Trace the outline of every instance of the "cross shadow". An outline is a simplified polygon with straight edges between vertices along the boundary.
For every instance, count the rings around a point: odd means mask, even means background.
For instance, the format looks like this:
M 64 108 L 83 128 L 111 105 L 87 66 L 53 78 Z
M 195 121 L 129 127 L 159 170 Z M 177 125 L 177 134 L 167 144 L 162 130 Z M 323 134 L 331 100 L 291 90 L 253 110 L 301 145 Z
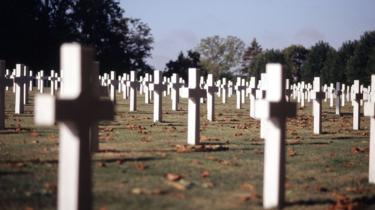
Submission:
M 100 159 L 96 159 L 92 161 L 95 162 L 103 162 L 107 163 L 122 162 L 142 162 L 149 161 L 160 160 L 164 158 L 156 157 L 146 157 L 128 158 L 122 158 L 118 157 L 120 158 L 116 158 Z
M 21 175 L 27 175 L 32 173 L 25 171 L 0 171 L 0 177 L 2 176 L 6 176 L 8 175 L 12 176 Z

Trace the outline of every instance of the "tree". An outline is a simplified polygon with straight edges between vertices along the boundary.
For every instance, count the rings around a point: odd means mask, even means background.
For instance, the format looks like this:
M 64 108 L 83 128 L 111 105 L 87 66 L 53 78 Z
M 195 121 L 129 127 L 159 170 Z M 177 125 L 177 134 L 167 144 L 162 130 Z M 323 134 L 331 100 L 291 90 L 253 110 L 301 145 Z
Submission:
M 337 67 L 340 71 L 338 72 L 337 77 L 338 81 L 343 82 L 348 82 L 347 79 L 346 74 L 347 76 L 347 63 L 354 54 L 354 51 L 356 46 L 358 42 L 356 41 L 346 41 L 348 42 L 344 42 L 337 52 L 338 58 Z
M 212 73 L 215 79 L 219 79 L 225 75 L 227 76 L 236 71 L 243 54 L 245 44 L 244 44 L 242 40 L 234 36 L 229 36 L 225 38 L 222 38 L 218 36 L 203 38 L 195 50 L 200 53 L 201 57 L 201 61 L 200 63 L 203 68 L 207 69 L 208 73 Z
M 146 58 L 150 57 L 151 45 L 153 41 L 149 27 L 138 19 L 128 18 L 124 16 L 125 12 L 119 5 L 118 0 L 31 0 L 25 1 L 3 0 L 0 5 L 0 26 L 7 33 L 0 33 L 0 57 L 6 60 L 9 67 L 14 66 L 15 63 L 23 63 L 35 69 L 53 69 L 58 70 L 59 50 L 62 43 L 76 41 L 95 47 L 96 57 L 101 63 L 101 71 L 113 69 L 119 72 L 127 72 L 131 70 L 150 70 L 151 68 L 146 62 Z
M 322 76 L 322 81 L 324 82 L 328 80 L 328 74 L 323 73 L 322 75 L 321 75 L 321 71 L 323 68 L 326 61 L 328 55 L 330 51 L 334 50 L 328 43 L 321 41 L 312 46 L 311 49 L 310 49 L 305 63 L 302 67 L 302 73 L 301 71 L 302 80 L 306 81 L 307 82 L 312 82 L 314 77 L 316 76 Z
M 263 52 L 255 56 L 252 63 L 250 67 L 250 76 L 254 76 L 258 79 L 260 79 L 260 74 L 265 72 L 267 63 L 281 63 L 286 69 L 286 65 L 285 59 L 283 53 L 279 50 L 271 49 Z
M 375 68 L 374 63 L 372 57 L 374 52 L 375 44 L 375 30 L 370 32 L 366 32 L 362 35 L 355 48 L 353 56 L 351 56 L 347 63 L 346 75 L 348 82 L 351 82 L 356 79 L 362 80 L 360 81 L 365 84 L 370 84 L 370 75 L 375 72 Z
M 171 60 L 166 64 L 165 73 L 164 71 L 163 76 L 167 76 L 168 77 L 172 76 L 173 73 L 176 73 L 181 77 L 187 82 L 188 82 L 188 68 L 197 68 L 201 69 L 200 64 L 199 66 L 200 60 L 200 54 L 197 52 L 190 50 L 187 52 L 187 56 L 185 56 L 183 52 L 180 52 L 180 53 L 175 61 Z M 202 76 L 206 76 L 208 72 L 203 69 L 203 71 L 201 74 Z
M 250 46 L 247 47 L 242 57 L 241 69 L 241 73 L 242 73 L 248 76 L 251 74 L 251 68 L 250 68 L 255 57 L 256 56 L 262 52 L 262 48 L 255 38 L 254 38 L 251 43 Z
M 301 77 L 301 69 L 306 59 L 308 52 L 308 51 L 304 46 L 300 45 L 292 45 L 282 50 L 282 52 L 284 56 L 287 68 L 290 70 L 287 74 L 288 78 L 292 78 L 294 82 L 296 82 L 300 81 Z

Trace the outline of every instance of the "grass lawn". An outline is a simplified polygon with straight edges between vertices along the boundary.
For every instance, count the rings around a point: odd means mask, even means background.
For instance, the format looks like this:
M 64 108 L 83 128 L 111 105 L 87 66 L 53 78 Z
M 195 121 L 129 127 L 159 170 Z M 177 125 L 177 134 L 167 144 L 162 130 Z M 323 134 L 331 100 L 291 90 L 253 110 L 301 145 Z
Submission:
M 144 96 L 138 95 L 138 112 L 129 113 L 129 101 L 124 101 L 118 94 L 117 114 L 114 121 L 100 122 L 100 152 L 92 156 L 94 209 L 106 210 L 121 209 L 262 209 L 263 145 L 263 140 L 259 138 L 259 122 L 249 117 L 249 99 L 241 110 L 235 109 L 235 96 L 230 97 L 226 105 L 221 104 L 221 99 L 216 100 L 216 122 L 206 121 L 206 104 L 202 104 L 201 113 L 201 139 L 204 145 L 196 147 L 186 147 L 187 115 L 187 100 L 181 99 L 180 110 L 176 112 L 172 111 L 170 97 L 163 97 L 163 116 L 165 123 L 152 123 L 152 104 L 144 104 Z M 287 154 L 286 209 L 375 209 L 375 186 L 368 184 L 368 158 L 369 120 L 361 116 L 362 130 L 352 131 L 352 110 L 351 103 L 346 103 L 342 116 L 338 117 L 325 101 L 323 109 L 323 135 L 312 134 L 312 112 L 310 103 L 303 109 L 299 109 L 297 118 L 288 119 L 287 132 Z M 58 127 L 38 127 L 33 124 L 33 93 L 23 115 L 14 115 L 14 97 L 10 90 L 6 92 L 6 130 L 0 131 L 0 209 L 56 209 L 57 192 L 58 140 Z

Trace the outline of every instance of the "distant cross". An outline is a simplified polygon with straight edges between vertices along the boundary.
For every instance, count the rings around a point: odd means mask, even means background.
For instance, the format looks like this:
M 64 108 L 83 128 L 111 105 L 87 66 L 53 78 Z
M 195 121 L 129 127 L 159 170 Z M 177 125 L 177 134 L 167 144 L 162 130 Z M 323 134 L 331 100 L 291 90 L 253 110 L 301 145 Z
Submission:
M 179 100 L 180 96 L 180 88 L 184 85 L 180 83 L 178 74 L 174 73 L 172 75 L 172 82 L 171 80 L 172 88 L 171 93 L 172 105 L 172 109 L 173 111 L 177 111 L 178 109 Z
M 62 75 L 64 80 L 61 86 L 60 94 L 58 98 L 48 95 L 43 95 L 37 96 L 35 106 L 35 122 L 40 125 L 50 126 L 57 122 L 59 126 L 60 138 L 60 147 L 58 177 L 58 209 L 61 210 L 69 209 L 73 210 L 84 209 L 92 209 L 91 160 L 89 140 L 91 135 L 90 130 L 92 123 L 101 120 L 112 120 L 114 115 L 114 107 L 112 102 L 100 100 L 91 88 L 93 83 L 91 71 L 93 64 L 94 53 L 92 49 L 83 47 L 76 43 L 62 45 L 61 50 L 61 67 L 64 71 Z
M 225 78 L 222 78 L 222 81 L 220 85 L 220 88 L 222 92 L 221 95 L 222 93 L 222 103 L 225 104 L 226 104 L 228 95 L 228 89 L 227 78 L 223 77 Z
M 340 82 L 336 82 L 336 88 L 335 93 L 336 99 L 335 104 L 336 102 L 335 107 L 336 115 L 341 115 L 341 109 L 340 111 L 341 105 L 341 94 L 342 96 L 341 86 Z
M 282 64 L 267 64 L 266 69 L 267 75 L 273 75 L 266 78 L 268 84 L 266 100 L 257 101 L 258 104 L 264 108 L 260 110 L 260 116 L 268 121 L 267 126 L 267 135 L 265 136 L 264 167 L 263 196 L 263 208 L 281 208 L 284 206 L 285 192 L 285 148 L 286 118 L 296 116 L 296 104 L 294 103 L 285 101 L 285 72 L 282 68 Z
M 143 85 L 145 96 L 145 104 L 149 104 L 151 100 L 150 101 L 151 97 L 151 91 L 149 87 L 149 83 L 150 85 L 152 82 L 152 77 L 148 72 L 147 74 L 146 72 L 145 77 L 143 81 Z
M 266 73 L 262 73 L 260 82 L 258 83 L 259 89 L 256 90 L 256 97 L 257 101 L 261 101 L 266 99 L 267 89 L 267 75 Z M 263 119 L 265 118 L 260 118 L 257 116 L 259 111 L 259 113 L 263 112 L 261 110 L 265 107 L 260 106 L 256 104 L 255 106 L 256 114 L 256 118 L 260 119 L 260 137 L 263 138 L 264 138 L 267 131 L 267 120 Z
M 375 184 L 375 77 L 374 73 L 371 77 L 371 93 L 370 91 L 371 96 L 371 100 L 364 103 L 364 115 L 370 117 L 370 132 L 369 153 L 369 183 Z
M 153 116 L 153 121 L 156 122 L 162 122 L 162 103 L 163 93 L 166 89 L 166 85 L 162 84 L 162 72 L 158 70 L 155 70 L 154 73 L 154 83 L 151 83 L 149 86 L 150 90 L 153 91 L 154 95 L 154 102 L 153 109 L 154 107 Z
M 237 80 L 235 88 L 236 92 L 236 107 L 237 109 L 241 109 L 242 105 L 241 101 L 242 99 L 243 90 L 245 89 L 245 85 L 242 82 L 242 81 L 241 77 L 237 77 Z
M 25 78 L 23 70 L 24 66 L 25 65 L 20 64 L 16 64 L 16 72 L 14 80 L 14 83 L 16 87 L 15 92 L 16 90 L 15 99 L 15 114 L 19 114 L 24 113 L 24 91 L 28 91 L 24 89 L 24 83 L 28 82 L 27 81 L 27 79 Z
M 241 89 L 241 103 L 244 104 L 245 102 L 246 94 L 247 84 L 246 86 L 246 81 L 243 77 L 241 80 L 241 84 L 244 88 Z
M 330 99 L 329 97 L 330 101 L 330 107 L 333 107 L 333 101 L 335 92 L 334 85 L 335 84 L 331 83 L 330 82 L 329 93 Z
M 115 71 L 111 71 L 110 73 L 110 77 L 108 81 L 108 83 L 110 87 L 110 99 L 115 105 L 116 103 L 116 87 L 118 84 L 118 82 L 116 78 L 116 73 Z
M 286 88 L 285 93 L 286 97 L 286 101 L 289 102 L 293 91 L 290 86 L 290 80 L 288 79 L 286 79 Z
M 250 80 L 249 88 L 251 89 L 249 91 L 250 95 L 249 99 L 250 101 L 250 117 L 254 118 L 256 117 L 255 110 L 256 98 L 257 82 L 255 77 L 251 77 Z
M 7 78 L 5 75 L 5 62 L 4 60 L 0 60 L 0 130 L 5 128 L 5 87 L 13 84 L 13 79 Z
M 189 68 L 189 81 L 188 87 L 181 90 L 181 96 L 184 98 L 188 98 L 188 133 L 187 140 L 188 144 L 195 145 L 200 143 L 200 98 L 206 98 L 206 90 L 200 88 L 199 85 L 200 71 L 195 68 Z
M 307 90 L 305 84 L 305 82 L 303 81 L 301 82 L 300 91 L 300 96 L 301 94 L 300 101 L 301 99 L 300 103 L 300 107 L 302 108 L 305 107 L 305 94 Z
M 342 84 L 341 89 L 342 92 L 341 97 L 341 106 L 344 107 L 345 106 L 346 94 L 345 96 L 346 85 L 344 84 Z
M 215 94 L 218 90 L 218 87 L 216 87 L 213 80 L 213 76 L 212 74 L 208 74 L 207 77 L 206 92 L 207 90 L 207 117 L 208 121 L 214 121 L 215 119 Z
M 129 108 L 130 112 L 133 112 L 137 110 L 137 88 L 139 87 L 139 83 L 136 78 L 136 73 L 135 71 L 131 71 L 130 74 L 130 81 L 127 82 L 127 86 L 131 87 L 130 88 L 130 101 Z
M 23 103 L 24 105 L 28 104 L 29 88 L 30 79 L 32 82 L 32 77 L 31 79 L 28 75 L 29 67 L 25 65 L 22 71 L 23 71 L 23 74 L 25 81 L 23 84 Z
M 353 130 L 359 130 L 360 128 L 360 101 L 362 100 L 363 96 L 363 95 L 360 91 L 360 85 L 359 80 L 354 80 L 353 89 L 353 96 L 352 100 L 353 110 Z
M 48 78 L 48 79 L 50 82 L 50 92 L 53 97 L 55 94 L 55 83 L 57 83 L 58 77 L 56 77 L 55 72 L 54 70 L 51 70 L 50 75 Z
M 322 106 L 322 101 L 325 97 L 325 92 L 321 91 L 320 77 L 314 77 L 313 86 L 313 91 L 311 97 L 313 100 L 313 111 L 314 125 L 313 130 L 314 134 L 321 134 L 322 126 L 321 122 Z

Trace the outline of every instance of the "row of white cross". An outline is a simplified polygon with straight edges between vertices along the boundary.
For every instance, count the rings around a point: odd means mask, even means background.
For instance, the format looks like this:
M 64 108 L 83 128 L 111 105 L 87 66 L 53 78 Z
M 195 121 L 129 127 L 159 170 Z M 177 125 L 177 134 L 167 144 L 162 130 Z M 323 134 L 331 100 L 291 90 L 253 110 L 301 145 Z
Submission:
M 63 45 L 61 49 L 61 87 L 57 98 L 52 95 L 40 95 L 35 98 L 35 122 L 40 125 L 51 125 L 58 123 L 60 135 L 60 140 L 58 192 L 58 209 L 91 209 L 91 152 L 98 151 L 98 120 L 111 120 L 114 116 L 114 106 L 116 99 L 116 87 L 130 98 L 130 111 L 136 111 L 136 97 L 138 88 L 145 94 L 145 102 L 149 104 L 153 92 L 154 114 L 154 122 L 162 122 L 162 98 L 168 88 L 168 80 L 162 80 L 162 73 L 154 70 L 153 79 L 149 73 L 139 82 L 134 71 L 115 81 L 115 74 L 99 76 L 99 63 L 93 61 L 93 50 L 75 43 Z M 200 105 L 202 97 L 207 99 L 207 115 L 209 120 L 214 120 L 215 93 L 218 92 L 222 98 L 222 102 L 226 104 L 226 96 L 232 94 L 233 87 L 236 91 L 236 107 L 241 109 L 241 104 L 245 102 L 246 94 L 250 99 L 250 116 L 261 120 L 261 136 L 265 141 L 263 200 L 263 206 L 267 208 L 282 207 L 284 203 L 286 118 L 296 116 L 296 103 L 289 101 L 291 97 L 300 97 L 300 102 L 313 99 L 314 127 L 314 133 L 321 134 L 321 103 L 325 96 L 325 92 L 321 90 L 320 77 L 314 78 L 313 87 L 306 98 L 304 88 L 298 88 L 297 84 L 290 87 L 289 81 L 285 79 L 285 73 L 280 64 L 267 64 L 266 73 L 261 75 L 261 79 L 256 85 L 256 79 L 252 77 L 247 85 L 243 78 L 237 78 L 236 85 L 229 88 L 230 81 L 223 80 L 215 84 L 211 74 L 208 75 L 206 83 L 202 82 L 199 70 L 194 68 L 189 69 L 189 84 L 186 88 L 176 73 L 172 76 L 169 87 L 172 98 L 172 110 L 178 110 L 179 94 L 184 98 L 188 98 L 188 129 L 187 140 L 188 144 L 199 144 L 200 116 Z M 365 115 L 371 118 L 369 182 L 375 183 L 375 158 L 373 154 L 375 143 L 375 96 L 370 98 L 365 104 Z M 24 99 L 24 93 L 28 90 L 23 86 L 31 80 L 23 78 L 21 73 L 25 66 L 18 64 L 16 68 L 16 72 L 13 81 L 16 87 L 16 103 Z M 359 130 L 359 110 L 360 104 L 363 99 L 358 80 L 352 87 L 353 118 L 354 124 L 358 123 Z M 11 79 L 6 77 L 0 77 L 0 109 L 4 110 L 4 94 L 5 86 L 10 86 Z M 101 92 L 109 87 L 110 100 L 101 99 Z M 373 75 L 371 88 L 370 95 L 374 95 L 375 83 L 375 77 Z M 4 75 L 5 63 L 0 61 L 0 75 Z M 38 81 L 39 89 L 44 87 L 43 83 Z M 43 74 L 39 74 L 39 79 L 43 81 Z M 3 110 L 0 117 L 4 118 Z M 60 81 L 56 78 L 50 81 Z M 305 87 L 304 83 L 298 87 Z M 54 82 L 52 89 L 56 86 Z

